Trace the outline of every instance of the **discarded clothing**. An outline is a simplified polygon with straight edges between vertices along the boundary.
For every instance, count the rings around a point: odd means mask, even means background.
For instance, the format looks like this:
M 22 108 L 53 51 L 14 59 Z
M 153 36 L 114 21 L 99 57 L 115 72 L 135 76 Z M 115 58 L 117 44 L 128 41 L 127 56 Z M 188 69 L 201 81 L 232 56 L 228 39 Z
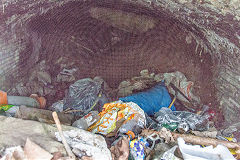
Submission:
M 168 92 L 166 87 L 163 82 L 162 83 L 157 85 L 154 87 L 150 89 L 145 92 L 142 92 L 125 97 L 119 99 L 122 100 L 124 102 L 133 102 L 139 105 L 144 111 L 146 113 L 149 115 L 153 115 L 154 113 L 159 111 L 162 107 L 168 107 L 171 103 L 172 101 L 170 96 Z M 176 110 L 174 105 L 172 105 L 171 109 L 175 111 Z

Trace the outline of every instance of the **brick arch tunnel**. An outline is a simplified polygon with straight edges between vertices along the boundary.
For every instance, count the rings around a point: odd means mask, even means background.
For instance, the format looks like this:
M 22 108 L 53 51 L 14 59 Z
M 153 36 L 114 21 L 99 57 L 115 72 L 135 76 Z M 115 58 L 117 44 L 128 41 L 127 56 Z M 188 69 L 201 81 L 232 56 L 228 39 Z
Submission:
M 79 74 L 75 79 L 100 76 L 113 88 L 117 88 L 121 81 L 139 75 L 140 70 L 147 69 L 152 72 L 159 73 L 179 71 L 185 74 L 188 79 L 194 82 L 194 89 L 204 104 L 210 103 L 223 112 L 226 123 L 238 122 L 240 102 L 239 96 L 240 92 L 239 40 L 240 32 L 238 9 L 239 5 L 232 2 L 224 2 L 186 1 L 180 0 L 174 1 L 170 0 L 156 1 L 81 1 L 75 0 L 47 1 L 36 1 L 8 0 L 2 2 L 0 22 L 0 88 L 15 94 L 17 85 L 25 85 L 24 81 L 30 76 L 36 67 L 41 68 L 43 61 L 52 78 L 56 77 L 62 68 L 77 67 Z M 59 84 L 58 86 L 66 87 L 70 84 Z

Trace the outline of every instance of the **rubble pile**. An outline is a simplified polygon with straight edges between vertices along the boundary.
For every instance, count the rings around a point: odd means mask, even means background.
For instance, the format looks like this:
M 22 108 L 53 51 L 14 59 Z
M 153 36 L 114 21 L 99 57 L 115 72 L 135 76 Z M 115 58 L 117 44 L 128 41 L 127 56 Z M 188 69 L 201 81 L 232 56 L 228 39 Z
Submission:
M 166 160 L 187 159 L 214 159 L 218 160 L 227 159 L 236 159 L 240 158 L 240 145 L 234 137 L 238 132 L 239 124 L 235 124 L 226 128 L 217 128 L 215 125 L 216 117 L 216 113 L 210 106 L 201 103 L 201 99 L 194 92 L 193 87 L 194 83 L 188 80 L 181 72 L 151 74 L 147 69 L 140 72 L 140 76 L 121 82 L 117 90 L 117 101 L 112 101 L 107 92 L 109 88 L 104 80 L 100 77 L 88 78 L 77 80 L 75 76 L 77 69 L 73 68 L 61 68 L 59 73 L 54 79 L 42 61 L 39 68 L 29 77 L 29 82 L 19 84 L 15 89 L 19 96 L 7 95 L 9 94 L 0 90 L 0 109 L 1 113 L 0 120 L 0 159 L 44 159 L 48 160 L 54 159 L 113 160 L 139 160 L 162 159 Z M 63 90 L 64 96 L 56 98 L 54 102 L 49 106 L 48 98 L 45 96 L 54 95 L 59 91 L 54 90 L 55 86 L 63 82 L 71 83 L 68 88 Z

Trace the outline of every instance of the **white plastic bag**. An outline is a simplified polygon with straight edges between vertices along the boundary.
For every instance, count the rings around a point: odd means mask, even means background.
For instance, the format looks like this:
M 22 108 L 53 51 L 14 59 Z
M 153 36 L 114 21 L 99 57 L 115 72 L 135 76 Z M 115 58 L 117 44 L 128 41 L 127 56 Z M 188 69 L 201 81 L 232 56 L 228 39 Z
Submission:
M 198 145 L 187 145 L 183 139 L 184 138 L 178 138 L 178 142 L 179 148 L 183 156 L 184 160 L 235 160 L 235 159 L 228 149 L 225 146 L 221 145 L 217 145 L 217 147 L 213 148 L 213 146 L 209 146 L 204 148 L 202 148 Z

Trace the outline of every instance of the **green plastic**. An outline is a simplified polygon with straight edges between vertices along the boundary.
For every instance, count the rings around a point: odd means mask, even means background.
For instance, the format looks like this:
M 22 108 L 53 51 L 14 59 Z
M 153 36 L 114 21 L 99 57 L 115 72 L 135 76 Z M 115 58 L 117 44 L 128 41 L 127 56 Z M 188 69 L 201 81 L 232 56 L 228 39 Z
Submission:
M 0 105 L 0 110 L 2 111 L 6 111 L 10 109 L 10 108 L 14 106 L 15 105 Z
M 162 126 L 166 128 L 167 129 L 168 129 L 173 132 L 174 131 L 178 128 L 178 123 L 173 122 L 173 123 L 166 124 L 162 124 Z

